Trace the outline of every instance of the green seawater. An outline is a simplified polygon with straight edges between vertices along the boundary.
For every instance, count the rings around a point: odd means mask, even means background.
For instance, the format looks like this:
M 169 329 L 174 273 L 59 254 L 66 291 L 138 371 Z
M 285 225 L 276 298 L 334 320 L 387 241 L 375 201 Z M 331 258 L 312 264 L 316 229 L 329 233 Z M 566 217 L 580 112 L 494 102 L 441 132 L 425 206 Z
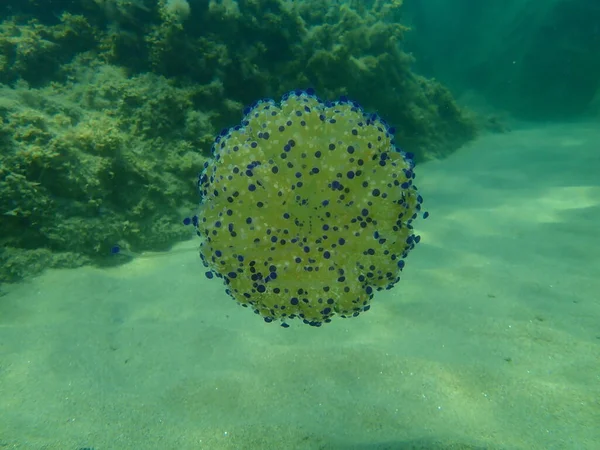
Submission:
M 595 450 L 600 448 L 600 299 L 599 224 L 600 220 L 600 5 L 591 0 L 451 0 L 79 0 L 73 1 L 4 0 L 0 8 L 0 449 L 300 449 L 365 450 L 386 449 Z M 244 129 L 248 153 L 218 170 L 219 181 L 198 179 L 206 167 L 218 167 L 219 146 L 255 102 L 280 99 L 287 92 L 308 89 L 326 103 L 331 120 L 336 104 L 366 112 L 363 120 L 382 124 L 379 136 L 416 166 L 400 173 L 398 187 L 388 171 L 357 172 L 389 160 L 362 141 L 348 153 L 348 143 L 363 125 L 348 125 L 347 136 L 335 138 L 313 113 L 309 137 L 280 143 L 285 158 L 273 151 L 264 162 L 254 141 L 278 140 L 275 133 Z M 276 313 L 261 309 L 268 323 L 251 313 L 259 303 L 242 308 L 226 294 L 234 277 L 208 279 L 199 253 L 204 231 L 200 186 L 211 186 L 236 203 L 235 186 L 250 178 L 252 235 L 234 225 L 236 256 L 251 255 L 264 266 L 246 263 L 238 281 L 254 300 L 277 283 L 282 299 Z M 306 327 L 301 320 L 278 320 L 305 295 L 321 324 L 336 312 L 326 301 L 355 298 L 343 286 L 359 289 L 356 298 L 374 294 L 369 304 L 351 305 L 324 326 Z M 414 183 L 424 203 L 409 232 L 395 208 L 411 210 L 422 203 L 401 195 L 393 207 L 370 214 L 380 190 L 411 189 Z M 394 255 L 395 272 L 377 273 L 393 238 L 373 233 L 393 219 L 411 255 Z M 235 266 L 224 248 L 209 252 L 211 270 Z M 317 152 L 345 150 L 340 164 L 318 163 Z M 290 230 L 315 239 L 286 253 Z M 372 176 L 386 189 L 343 191 Z M 262 174 L 274 167 L 289 169 L 289 180 Z M 330 224 L 323 198 L 336 202 L 336 221 Z M 274 254 L 264 247 L 275 234 L 281 247 Z M 307 126 L 281 120 L 273 130 Z M 333 260 L 344 262 L 344 273 L 330 269 Z M 215 217 L 238 217 L 225 206 Z M 394 287 L 376 291 L 377 277 Z M 300 121 L 314 112 L 302 111 L 288 120 Z

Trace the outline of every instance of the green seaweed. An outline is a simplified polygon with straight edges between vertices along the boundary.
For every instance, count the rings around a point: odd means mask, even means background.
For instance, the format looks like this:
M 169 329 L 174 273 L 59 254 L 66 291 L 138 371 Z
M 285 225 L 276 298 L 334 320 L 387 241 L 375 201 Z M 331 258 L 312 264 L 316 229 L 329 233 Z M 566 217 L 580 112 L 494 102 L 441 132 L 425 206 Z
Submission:
M 105 262 L 112 245 L 121 240 L 138 249 L 166 249 L 175 242 L 190 237 L 190 231 L 181 226 L 181 220 L 187 211 L 192 211 L 197 196 L 194 180 L 204 160 L 195 145 L 181 138 L 157 136 L 152 128 L 161 126 L 172 127 L 173 134 L 186 135 L 186 114 L 181 115 L 182 122 L 177 125 L 158 120 L 162 115 L 152 113 L 153 108 L 164 107 L 151 102 L 137 101 L 123 102 L 124 97 L 140 101 L 146 95 L 148 86 L 153 86 L 156 99 L 170 99 L 176 104 L 188 104 L 193 91 L 173 88 L 164 78 L 148 74 L 140 77 L 145 81 L 138 83 L 115 69 L 83 84 L 47 87 L 42 89 L 2 89 L 4 99 L 1 109 L 3 145 L 0 157 L 0 207 L 3 217 L 0 227 L 3 257 L 16 254 L 15 249 L 48 249 L 64 267 L 63 253 L 68 252 L 79 256 L 72 263 L 79 266 L 81 260 Z M 13 280 L 21 270 L 16 271 L 3 264 L 0 281 Z M 215 132 L 205 120 L 206 130 L 196 123 L 193 130 L 202 136 L 212 136 Z M 57 266 L 52 257 L 43 257 L 49 266 Z M 155 78 L 151 84 L 147 77 Z
M 181 226 L 181 219 L 193 211 L 198 200 L 196 180 L 218 130 L 238 122 L 243 106 L 263 97 L 277 97 L 291 89 L 313 87 L 326 99 L 346 95 L 361 102 L 366 109 L 380 113 L 396 127 L 398 144 L 421 160 L 446 156 L 475 136 L 475 122 L 457 106 L 449 91 L 437 82 L 412 73 L 413 57 L 403 51 L 403 39 L 409 29 L 402 25 L 402 1 L 329 2 L 324 0 L 297 2 L 282 0 L 89 0 L 37 8 L 35 1 L 8 0 L 0 9 L 5 19 L 0 23 L 0 169 L 0 232 L 2 237 L 0 281 L 12 281 L 27 274 L 39 273 L 38 267 L 77 266 L 89 261 L 98 264 L 120 262 L 109 257 L 111 245 L 120 242 L 136 251 L 168 249 L 174 242 L 191 237 L 192 231 Z
M 94 48 L 96 44 L 95 31 L 87 21 L 85 17 L 64 12 L 61 16 L 59 24 L 49 26 L 41 24 L 37 19 L 33 18 L 23 24 L 14 19 L 5 20 L 0 27 L 0 83 L 10 84 L 18 80 L 24 80 L 33 85 L 41 85 L 56 78 L 61 65 L 77 54 Z

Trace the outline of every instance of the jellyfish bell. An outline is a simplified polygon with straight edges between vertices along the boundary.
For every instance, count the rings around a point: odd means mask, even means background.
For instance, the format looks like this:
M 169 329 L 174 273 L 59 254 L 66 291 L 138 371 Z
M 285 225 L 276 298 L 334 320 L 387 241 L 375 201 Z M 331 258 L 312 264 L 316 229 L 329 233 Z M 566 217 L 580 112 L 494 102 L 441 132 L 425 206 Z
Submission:
M 411 156 L 396 147 L 392 128 L 377 115 L 365 113 L 357 103 L 344 98 L 336 102 L 323 102 L 310 91 L 293 91 L 283 96 L 280 102 L 261 100 L 246 110 L 240 125 L 221 131 L 213 145 L 213 158 L 205 165 L 198 182 L 202 200 L 194 224 L 201 239 L 200 252 L 208 278 L 222 278 L 229 295 L 242 305 L 250 308 L 267 322 L 278 321 L 287 328 L 287 320 L 297 318 L 313 327 L 329 323 L 334 316 L 354 317 L 367 310 L 376 291 L 393 287 L 398 281 L 407 256 L 421 238 L 413 233 L 413 222 L 421 210 L 422 199 L 414 183 L 414 164 Z

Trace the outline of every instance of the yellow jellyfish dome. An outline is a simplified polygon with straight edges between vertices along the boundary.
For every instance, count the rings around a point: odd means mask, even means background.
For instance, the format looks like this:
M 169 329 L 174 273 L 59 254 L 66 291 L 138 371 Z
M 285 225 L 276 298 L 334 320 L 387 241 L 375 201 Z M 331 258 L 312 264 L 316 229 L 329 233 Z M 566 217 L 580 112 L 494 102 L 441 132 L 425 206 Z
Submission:
M 317 326 L 330 322 L 333 316 L 351 317 L 369 309 L 375 291 L 391 288 L 398 280 L 408 253 L 420 239 L 413 231 L 411 223 L 420 212 L 422 199 L 413 183 L 414 177 L 412 158 L 395 147 L 392 129 L 378 116 L 365 113 L 357 103 L 343 98 L 335 102 L 323 102 L 310 91 L 296 91 L 285 95 L 279 103 L 263 99 L 247 109 L 241 125 L 222 132 L 213 145 L 213 158 L 206 163 L 199 180 L 202 199 L 196 222 L 197 233 L 201 238 L 200 253 L 209 278 L 218 277 L 223 279 L 229 295 L 243 306 L 251 308 L 267 322 L 279 320 L 287 328 L 287 319 L 300 318 L 306 324 Z

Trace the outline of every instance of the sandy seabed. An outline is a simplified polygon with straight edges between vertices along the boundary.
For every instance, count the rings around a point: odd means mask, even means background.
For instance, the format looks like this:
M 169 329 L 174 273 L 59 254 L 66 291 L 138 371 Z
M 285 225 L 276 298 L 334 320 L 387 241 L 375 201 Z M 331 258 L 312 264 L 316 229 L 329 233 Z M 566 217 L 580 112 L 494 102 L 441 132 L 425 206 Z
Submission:
M 371 310 L 355 319 L 334 319 L 333 323 L 318 329 L 295 323 L 288 330 L 263 321 L 228 298 L 219 280 L 205 280 L 194 239 L 161 256 L 146 255 L 115 269 L 54 270 L 25 283 L 7 287 L 0 301 L 0 449 L 308 449 L 338 450 L 413 449 L 600 449 L 600 124 L 588 123 L 518 129 L 508 134 L 484 136 L 447 159 L 417 167 L 417 183 L 432 217 L 415 225 L 423 241 L 408 258 L 402 281 L 392 290 L 376 294 Z

